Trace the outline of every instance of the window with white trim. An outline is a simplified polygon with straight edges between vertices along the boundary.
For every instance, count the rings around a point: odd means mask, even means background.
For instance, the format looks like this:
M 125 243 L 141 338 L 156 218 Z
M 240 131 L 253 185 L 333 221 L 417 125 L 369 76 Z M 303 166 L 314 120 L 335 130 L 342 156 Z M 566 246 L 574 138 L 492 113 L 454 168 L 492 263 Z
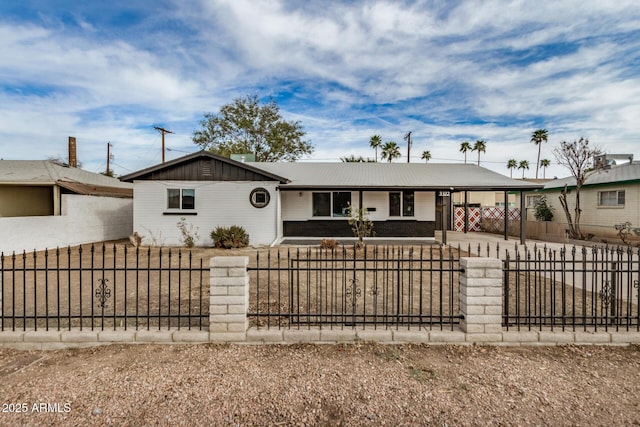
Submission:
M 312 216 L 317 217 L 348 217 L 348 210 L 351 203 L 351 192 L 312 192 Z
M 612 191 L 598 191 L 598 206 L 625 206 L 625 190 L 614 190 Z
M 195 189 L 167 189 L 167 208 L 170 209 L 187 210 L 191 210 L 195 209 Z

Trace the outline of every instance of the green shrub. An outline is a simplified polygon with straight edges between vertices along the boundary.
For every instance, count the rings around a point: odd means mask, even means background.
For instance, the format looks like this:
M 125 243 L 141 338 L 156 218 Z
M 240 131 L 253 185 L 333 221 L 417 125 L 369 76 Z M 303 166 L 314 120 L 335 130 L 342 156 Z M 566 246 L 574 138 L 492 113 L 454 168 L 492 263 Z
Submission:
M 551 221 L 554 215 L 552 207 L 549 204 L 547 199 L 545 195 L 544 195 L 538 199 L 534 202 L 534 207 L 535 211 L 534 215 L 537 221 Z
M 248 246 L 249 242 L 249 235 L 243 227 L 234 225 L 229 227 L 216 227 L 211 233 L 211 237 L 214 242 L 214 247 L 227 249 L 234 248 L 240 248 Z

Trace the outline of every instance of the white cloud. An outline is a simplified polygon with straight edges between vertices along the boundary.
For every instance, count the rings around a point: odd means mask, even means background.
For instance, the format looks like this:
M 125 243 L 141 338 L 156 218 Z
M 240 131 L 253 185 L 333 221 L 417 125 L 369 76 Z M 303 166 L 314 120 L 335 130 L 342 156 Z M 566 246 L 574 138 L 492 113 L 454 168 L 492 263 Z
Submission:
M 531 132 L 538 127 L 549 128 L 551 141 L 543 147 L 543 157 L 551 158 L 552 143 L 585 135 L 632 153 L 640 132 L 637 125 L 640 78 L 637 70 L 640 12 L 635 1 L 514 1 L 452 2 L 441 0 L 407 1 L 303 2 L 271 0 L 202 0 L 198 3 L 175 1 L 173 7 L 160 8 L 134 28 L 117 28 L 88 14 L 73 14 L 74 31 L 69 31 L 59 19 L 48 16 L 0 21 L 0 50 L 13 61 L 0 62 L 0 77 L 5 87 L 0 94 L 0 138 L 18 142 L 11 156 L 30 156 L 33 141 L 60 141 L 66 151 L 66 136 L 74 134 L 92 148 L 84 157 L 99 167 L 103 143 L 115 140 L 119 164 L 132 169 L 157 161 L 157 134 L 150 125 L 165 122 L 178 133 L 170 138 L 176 149 L 189 151 L 190 136 L 203 112 L 216 111 L 222 104 L 247 93 L 280 96 L 284 116 L 301 120 L 317 149 L 314 158 L 335 159 L 350 154 L 373 156 L 367 140 L 374 132 L 401 143 L 404 132 L 413 129 L 419 151 L 429 148 L 435 161 L 464 158 L 458 148 L 463 137 L 487 139 L 486 165 L 506 174 L 505 161 L 515 155 L 534 163 L 538 151 L 529 141 Z

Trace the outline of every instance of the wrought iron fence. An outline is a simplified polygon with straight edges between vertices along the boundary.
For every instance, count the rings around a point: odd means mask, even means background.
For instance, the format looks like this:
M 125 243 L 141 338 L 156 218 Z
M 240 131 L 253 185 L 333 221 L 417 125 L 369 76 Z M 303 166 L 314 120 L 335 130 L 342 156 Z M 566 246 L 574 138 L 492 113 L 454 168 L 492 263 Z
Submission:
M 203 260 L 195 257 L 189 252 L 174 249 L 152 248 L 143 249 L 121 246 L 90 245 L 28 253 L 0 255 L 0 288 L 2 292 L 0 330 L 54 329 L 59 330 L 75 328 L 99 329 L 112 328 L 153 329 L 172 328 L 207 328 L 209 307 L 209 268 L 203 267 Z
M 257 327 L 298 328 L 321 326 L 345 328 L 358 326 L 387 327 L 414 326 L 429 328 L 453 328 L 460 321 L 458 290 L 459 252 L 454 249 L 426 245 L 417 247 L 387 246 L 368 246 L 364 249 L 343 246 L 335 250 L 314 248 L 274 250 L 262 255 L 258 252 L 248 268 L 251 278 L 249 317 L 250 324 Z
M 516 252 L 514 257 L 507 251 L 504 263 L 504 288 L 503 323 L 506 328 L 526 329 L 545 328 L 567 330 L 640 330 L 640 297 L 638 290 L 640 267 L 640 252 L 629 248 L 613 247 L 575 248 L 549 251 L 545 246 Z

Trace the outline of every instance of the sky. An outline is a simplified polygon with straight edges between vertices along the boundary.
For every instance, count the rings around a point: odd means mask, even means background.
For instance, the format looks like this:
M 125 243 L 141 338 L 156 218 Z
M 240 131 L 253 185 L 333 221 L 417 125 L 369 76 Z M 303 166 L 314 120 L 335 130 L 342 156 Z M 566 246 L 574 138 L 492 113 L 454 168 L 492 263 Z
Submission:
M 545 177 L 569 175 L 552 153 L 562 142 L 585 138 L 608 154 L 629 153 L 640 157 L 640 9 L 637 0 L 468 1 L 458 0 L 394 1 L 192 0 L 129 0 L 125 1 L 27 0 L 0 2 L 0 159 L 66 159 L 68 135 L 77 137 L 79 160 L 86 171 L 105 171 L 108 143 L 112 143 L 112 168 L 119 176 L 162 162 L 161 137 L 155 125 L 175 132 L 165 136 L 167 161 L 198 150 L 191 137 L 206 113 L 214 113 L 237 98 L 255 94 L 263 101 L 275 99 L 285 120 L 299 121 L 315 151 L 302 161 L 339 161 L 342 156 L 374 157 L 368 141 L 374 133 L 399 144 L 403 156 L 397 162 L 407 162 L 406 132 L 412 131 L 411 162 L 422 162 L 421 153 L 428 149 L 435 163 L 463 163 L 462 141 L 486 140 L 486 153 L 481 153 L 481 165 L 508 176 L 507 160 L 529 161 L 526 178 L 534 178 L 538 147 L 529 140 L 536 129 L 548 129 L 548 142 L 543 144 L 541 158 L 552 160 Z M 467 162 L 477 162 L 477 153 L 469 152 Z M 522 177 L 523 170 L 513 170 L 513 177 Z

